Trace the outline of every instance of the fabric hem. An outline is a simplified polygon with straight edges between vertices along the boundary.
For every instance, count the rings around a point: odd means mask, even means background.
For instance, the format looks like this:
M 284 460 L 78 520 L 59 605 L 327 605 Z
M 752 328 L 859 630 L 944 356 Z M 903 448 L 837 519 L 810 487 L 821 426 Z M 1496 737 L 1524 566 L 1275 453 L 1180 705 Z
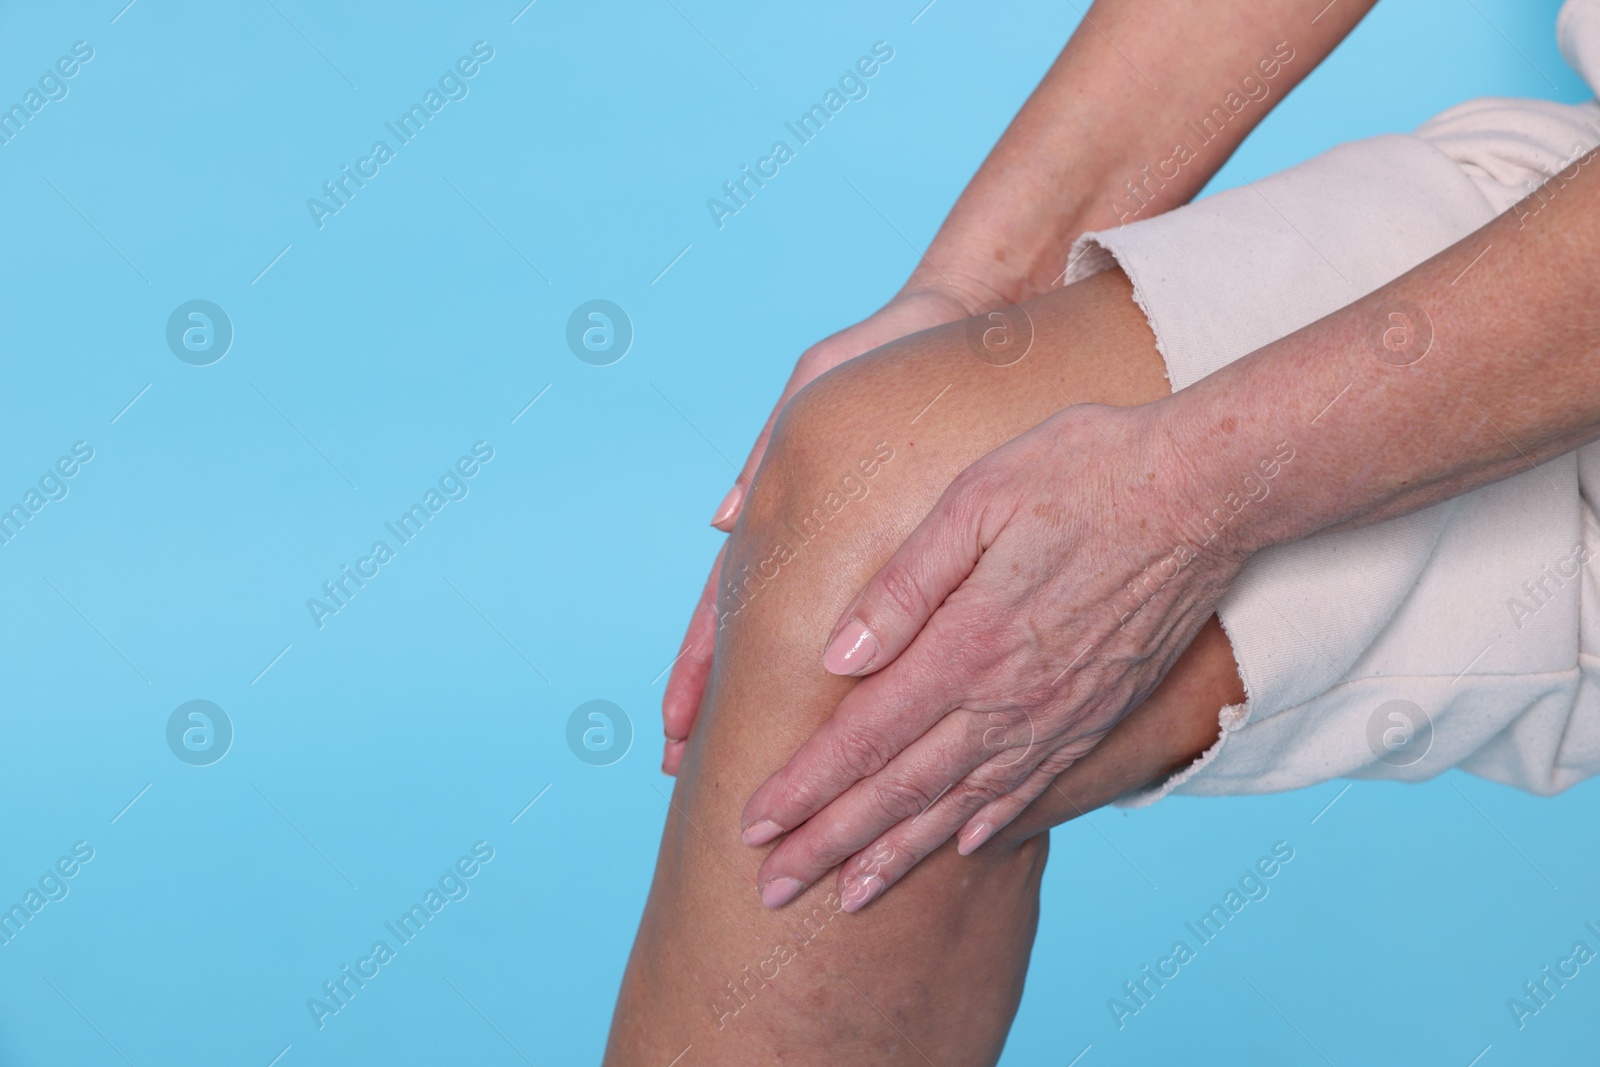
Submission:
M 1163 363 L 1163 373 L 1172 392 L 1177 392 L 1176 381 L 1168 352 L 1137 273 L 1113 245 L 1108 243 L 1095 233 L 1085 233 L 1076 239 L 1069 253 L 1068 267 L 1063 276 L 1063 285 L 1080 281 L 1115 267 L 1120 269 L 1131 285 L 1133 300 L 1145 318 Z

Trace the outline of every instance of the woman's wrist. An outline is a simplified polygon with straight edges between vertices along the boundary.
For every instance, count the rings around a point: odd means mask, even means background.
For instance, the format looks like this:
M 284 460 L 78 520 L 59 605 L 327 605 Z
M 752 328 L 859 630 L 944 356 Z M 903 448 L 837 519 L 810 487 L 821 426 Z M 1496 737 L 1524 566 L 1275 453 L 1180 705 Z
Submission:
M 1297 485 L 1304 442 L 1284 430 L 1269 407 L 1263 411 L 1244 390 L 1250 384 L 1246 375 L 1234 374 L 1231 381 L 1209 379 L 1144 406 L 1153 435 L 1161 440 L 1166 470 L 1155 475 L 1173 478 L 1178 535 L 1197 551 L 1225 556 L 1240 565 L 1262 549 L 1316 533 L 1308 512 L 1284 505 L 1300 494 L 1285 491 Z
M 1249 132 L 1353 27 L 1375 0 L 1354 0 L 1318 16 L 1315 25 L 1297 31 L 1291 44 L 1278 27 L 1302 21 L 1299 0 L 1266 0 L 1242 7 L 1232 0 L 1202 0 L 1173 7 L 1152 20 L 1148 6 L 1131 0 L 1099 0 L 969 181 L 906 288 L 952 287 L 973 307 L 1022 301 L 1059 285 L 1072 243 L 1079 234 L 1154 216 L 1191 200 Z M 1198 139 L 1187 129 L 1195 102 L 1237 98 L 1242 75 L 1252 104 L 1221 129 Z

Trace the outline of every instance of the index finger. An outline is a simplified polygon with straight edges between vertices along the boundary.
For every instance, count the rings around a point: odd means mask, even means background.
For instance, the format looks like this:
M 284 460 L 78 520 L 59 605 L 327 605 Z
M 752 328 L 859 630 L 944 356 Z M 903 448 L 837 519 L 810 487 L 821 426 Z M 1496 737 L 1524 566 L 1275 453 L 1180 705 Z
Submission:
M 743 811 L 743 841 L 749 845 L 761 845 L 800 825 L 859 781 L 873 775 L 959 705 L 952 688 L 937 666 L 914 647 L 890 668 L 863 681 L 844 697 L 831 716 L 815 730 L 783 768 L 774 773 L 756 790 Z
M 824 655 L 824 666 L 833 674 L 860 675 L 895 667 L 858 685 L 788 763 L 759 788 L 744 808 L 743 837 L 747 844 L 763 844 L 799 824 L 860 779 L 873 774 L 957 704 L 950 694 L 962 691 L 947 678 L 948 640 L 942 640 L 934 623 L 951 618 L 945 601 L 973 572 L 984 552 L 981 538 L 984 504 L 969 467 L 948 486 L 935 506 L 865 586 L 856 603 L 837 624 Z

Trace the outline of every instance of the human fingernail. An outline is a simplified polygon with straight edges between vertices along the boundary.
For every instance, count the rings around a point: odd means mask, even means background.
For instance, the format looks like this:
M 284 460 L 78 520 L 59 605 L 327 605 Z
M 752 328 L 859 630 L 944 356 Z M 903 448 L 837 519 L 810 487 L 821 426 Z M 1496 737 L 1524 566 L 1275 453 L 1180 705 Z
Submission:
M 878 875 L 870 875 L 863 878 L 852 879 L 847 883 L 844 891 L 841 895 L 843 912 L 852 913 L 859 910 L 878 897 L 886 887 L 884 880 Z
M 989 839 L 995 830 L 991 824 L 984 822 L 975 825 L 963 831 L 958 837 L 958 853 L 963 856 L 969 855 Z
M 857 675 L 869 669 L 877 657 L 880 647 L 876 638 L 860 621 L 851 618 L 829 644 L 824 654 L 824 666 L 831 673 L 838 675 Z
M 801 893 L 805 887 L 800 881 L 787 877 L 780 877 L 761 885 L 760 893 L 763 905 L 768 908 L 778 908 L 788 903 Z
M 675 775 L 681 762 L 682 754 L 686 745 L 686 741 L 668 738 L 664 747 L 663 760 L 663 772 L 670 775 Z
M 744 489 L 742 485 L 736 484 L 727 494 L 718 508 L 711 521 L 712 527 L 724 528 L 731 520 L 736 513 L 742 501 L 744 494 Z
M 761 819 L 744 828 L 742 832 L 742 841 L 749 846 L 759 846 L 768 843 L 784 832 L 782 827 L 769 819 Z

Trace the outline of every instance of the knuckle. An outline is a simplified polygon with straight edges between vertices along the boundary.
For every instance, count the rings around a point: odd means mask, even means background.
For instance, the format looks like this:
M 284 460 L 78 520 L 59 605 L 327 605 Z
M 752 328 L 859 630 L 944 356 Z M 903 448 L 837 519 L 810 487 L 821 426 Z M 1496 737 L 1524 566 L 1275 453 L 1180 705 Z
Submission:
M 882 569 L 877 580 L 879 608 L 886 607 L 902 617 L 920 616 L 924 601 L 923 594 L 910 567 L 902 562 L 891 562 Z
M 993 482 L 981 460 L 959 472 L 949 485 L 939 504 L 961 525 L 972 525 L 979 516 L 990 496 Z
M 961 470 L 950 482 L 945 495 L 951 505 L 959 504 L 974 495 L 980 493 L 985 477 L 981 463 L 972 464 Z
M 835 743 L 835 751 L 839 762 L 855 780 L 866 778 L 876 773 L 889 763 L 890 755 L 881 741 L 872 733 L 849 728 L 841 733 Z
M 1052 779 L 1057 775 L 1063 772 L 1080 758 L 1072 749 L 1058 749 L 1048 754 L 1040 763 L 1037 772 L 1041 777 Z
M 890 778 L 876 785 L 873 795 L 875 804 L 884 815 L 898 821 L 918 816 L 934 802 L 934 796 L 915 782 L 902 779 Z
M 954 798 L 961 807 L 975 810 L 986 806 L 1006 796 L 1011 790 L 996 780 L 977 776 L 971 776 L 953 788 Z
M 974 788 L 991 791 L 996 798 L 1014 793 L 1027 782 L 1042 756 L 1030 745 L 1020 750 L 1015 749 L 998 759 L 991 759 L 980 765 L 969 774 L 968 779 Z
M 841 857 L 841 851 L 829 843 L 826 834 L 808 834 L 789 843 L 786 868 L 807 873 L 826 871 L 837 863 Z

